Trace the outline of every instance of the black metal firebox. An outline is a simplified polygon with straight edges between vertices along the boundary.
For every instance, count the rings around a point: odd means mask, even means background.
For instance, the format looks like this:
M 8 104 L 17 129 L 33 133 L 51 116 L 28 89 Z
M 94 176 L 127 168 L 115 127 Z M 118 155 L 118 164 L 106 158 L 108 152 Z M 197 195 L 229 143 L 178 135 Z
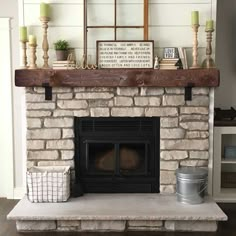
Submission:
M 82 186 L 83 191 L 89 193 L 155 193 L 159 192 L 159 188 L 160 136 L 160 118 L 156 117 L 149 118 L 139 117 L 132 118 L 128 117 L 116 118 L 112 117 L 106 118 L 94 118 L 90 117 L 86 118 L 75 117 L 74 121 L 75 137 L 75 166 L 77 186 Z

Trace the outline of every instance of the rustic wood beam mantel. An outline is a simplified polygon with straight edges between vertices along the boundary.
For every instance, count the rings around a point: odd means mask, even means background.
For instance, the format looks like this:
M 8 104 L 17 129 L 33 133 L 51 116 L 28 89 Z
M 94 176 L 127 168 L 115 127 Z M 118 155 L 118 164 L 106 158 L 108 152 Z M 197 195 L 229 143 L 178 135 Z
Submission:
M 28 69 L 20 69 L 15 71 L 15 85 L 21 87 L 41 87 L 46 84 L 51 87 L 219 87 L 220 75 L 219 70 L 215 69 L 206 69 L 184 70 L 165 70 L 143 69 L 111 69 L 89 70 L 64 70 L 42 69 L 26 70 Z

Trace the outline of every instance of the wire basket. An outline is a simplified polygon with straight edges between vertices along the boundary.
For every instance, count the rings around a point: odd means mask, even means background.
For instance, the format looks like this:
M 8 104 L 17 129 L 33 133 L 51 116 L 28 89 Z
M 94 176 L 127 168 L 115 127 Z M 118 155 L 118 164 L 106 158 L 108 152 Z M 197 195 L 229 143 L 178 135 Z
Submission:
M 34 167 L 30 168 L 27 172 L 27 191 L 28 199 L 32 202 L 36 203 L 49 202 L 63 202 L 67 201 L 70 195 L 70 166 L 48 166 L 46 167 Z

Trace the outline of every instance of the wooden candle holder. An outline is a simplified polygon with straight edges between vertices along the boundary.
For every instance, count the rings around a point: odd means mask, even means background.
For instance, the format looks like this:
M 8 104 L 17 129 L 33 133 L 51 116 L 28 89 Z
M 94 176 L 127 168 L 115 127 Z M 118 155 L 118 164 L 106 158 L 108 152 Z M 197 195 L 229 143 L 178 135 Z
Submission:
M 197 25 L 192 25 L 194 35 L 193 46 L 193 54 L 192 52 L 193 59 L 193 63 L 191 67 L 189 68 L 192 69 L 197 69 L 201 67 L 198 64 L 198 29 L 200 25 L 196 24 Z
M 40 17 L 40 21 L 42 22 L 43 33 L 43 37 L 42 48 L 44 53 L 43 56 L 44 63 L 42 68 L 44 69 L 48 69 L 49 68 L 48 61 L 49 57 L 48 54 L 49 47 L 47 35 L 48 23 L 50 20 L 50 18 L 48 17 Z
M 207 35 L 207 40 L 206 55 L 206 59 L 203 61 L 202 66 L 204 68 L 215 68 L 215 63 L 211 56 L 212 52 L 212 44 L 211 46 L 212 40 L 212 34 L 214 31 L 214 29 L 206 29 L 205 31 Z
M 23 69 L 27 69 L 28 68 L 27 65 L 27 53 L 26 55 L 27 43 L 29 41 L 21 41 L 22 51 L 22 64 L 21 68 Z
M 30 62 L 29 69 L 37 69 L 37 68 L 36 59 L 37 61 L 36 52 L 37 44 L 29 44 L 30 50 Z

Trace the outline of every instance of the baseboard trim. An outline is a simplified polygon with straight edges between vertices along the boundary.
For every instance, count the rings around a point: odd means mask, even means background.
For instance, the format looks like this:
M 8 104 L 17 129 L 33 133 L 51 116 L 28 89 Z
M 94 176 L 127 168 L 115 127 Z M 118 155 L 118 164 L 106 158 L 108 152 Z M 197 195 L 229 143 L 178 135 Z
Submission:
M 18 187 L 14 188 L 14 192 L 13 196 L 14 194 L 13 198 L 16 199 L 21 199 L 25 196 L 26 192 L 26 189 L 23 187 Z

